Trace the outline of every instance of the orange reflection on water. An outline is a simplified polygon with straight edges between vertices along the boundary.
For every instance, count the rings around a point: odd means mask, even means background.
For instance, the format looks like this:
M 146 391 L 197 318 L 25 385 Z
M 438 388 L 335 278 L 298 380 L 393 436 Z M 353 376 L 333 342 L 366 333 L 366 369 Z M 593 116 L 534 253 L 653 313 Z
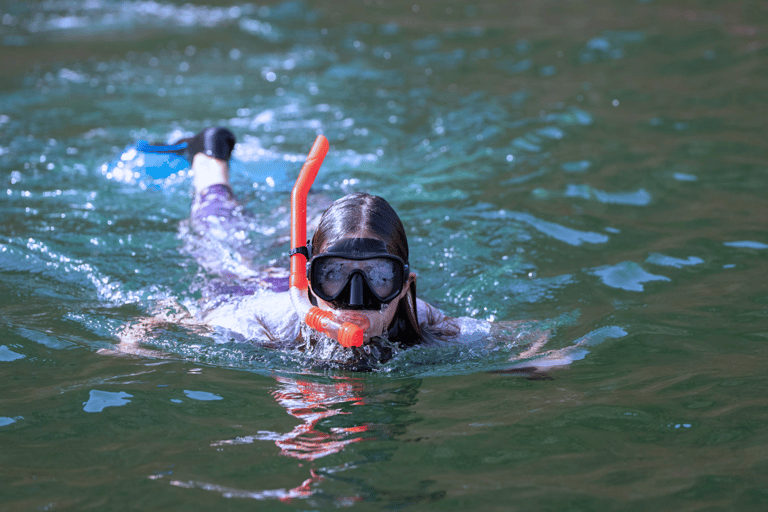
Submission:
M 270 393 L 289 414 L 302 421 L 288 433 L 260 431 L 256 434 L 213 442 L 212 447 L 248 444 L 258 441 L 273 441 L 281 450 L 281 455 L 305 461 L 310 461 L 339 452 L 348 444 L 372 438 L 364 433 L 372 431 L 371 423 L 346 427 L 332 427 L 323 431 L 322 421 L 336 416 L 350 414 L 345 407 L 364 405 L 362 383 L 343 377 L 336 377 L 334 383 L 326 384 L 280 376 L 276 376 L 278 387 Z M 259 500 L 276 499 L 286 503 L 298 498 L 308 498 L 314 494 L 312 487 L 324 479 L 320 472 L 310 469 L 310 477 L 294 488 L 251 491 L 236 489 L 195 481 L 171 481 L 174 486 L 220 491 L 225 497 L 245 497 Z M 333 499 L 336 506 L 349 506 L 361 499 L 356 496 L 338 496 Z
M 280 405 L 286 408 L 287 412 L 303 422 L 290 432 L 275 439 L 275 444 L 280 447 L 282 455 L 304 460 L 314 460 L 340 451 L 349 444 L 367 439 L 359 435 L 370 430 L 369 424 L 348 427 L 333 427 L 324 432 L 318 428 L 321 421 L 335 416 L 350 413 L 343 411 L 344 407 L 365 404 L 361 395 L 362 385 L 352 380 L 339 378 L 334 384 L 324 384 L 303 380 L 281 377 L 275 377 L 280 385 L 272 394 Z

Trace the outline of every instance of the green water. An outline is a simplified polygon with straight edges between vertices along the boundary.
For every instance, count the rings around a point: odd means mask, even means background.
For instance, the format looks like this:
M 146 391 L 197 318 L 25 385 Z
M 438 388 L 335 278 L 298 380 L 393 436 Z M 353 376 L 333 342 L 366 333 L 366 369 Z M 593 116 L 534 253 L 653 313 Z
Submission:
M 573 2 L 319 2 L 270 4 L 85 0 L 4 1 L 0 7 L 0 510 L 337 510 L 765 510 L 768 505 L 768 350 L 768 231 L 768 150 L 765 142 L 768 81 L 768 11 L 762 2 L 597 1 Z M 385 196 L 406 224 L 421 296 L 455 316 L 527 321 L 527 331 L 551 336 L 544 349 L 568 354 L 570 364 L 532 380 L 502 370 L 521 347 L 484 344 L 409 350 L 371 374 L 319 371 L 300 358 L 171 327 L 145 339 L 143 355 L 110 355 L 121 326 L 138 320 L 164 299 L 194 300 L 207 276 L 191 253 L 179 226 L 189 213 L 190 183 L 185 174 L 154 182 L 138 164 L 130 175 L 113 172 L 126 147 L 137 140 L 171 141 L 212 124 L 226 125 L 238 135 L 233 172 L 233 188 L 256 215 L 244 245 L 258 265 L 286 265 L 288 189 L 316 134 L 327 135 L 332 147 L 315 188 L 317 205 L 357 189 Z

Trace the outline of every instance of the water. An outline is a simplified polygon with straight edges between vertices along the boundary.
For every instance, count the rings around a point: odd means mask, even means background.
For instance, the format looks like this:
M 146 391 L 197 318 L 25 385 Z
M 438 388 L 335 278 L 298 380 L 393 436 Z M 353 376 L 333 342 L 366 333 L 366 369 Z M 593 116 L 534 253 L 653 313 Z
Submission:
M 83 0 L 7 1 L 0 3 L 0 211 L 0 397 L 0 503 L 4 510 L 141 509 L 352 509 L 764 510 L 768 499 L 766 368 L 768 329 L 765 104 L 768 17 L 761 2 L 590 1 L 577 6 L 553 2 L 291 2 L 271 4 Z M 168 143 L 212 124 L 228 125 L 239 137 L 233 172 L 234 190 L 256 214 L 238 253 L 221 253 L 232 262 L 245 253 L 262 265 L 286 266 L 288 189 L 317 132 L 328 136 L 332 147 L 315 188 L 315 209 L 349 191 L 364 190 L 389 198 L 407 226 L 421 296 L 452 314 L 523 322 L 528 336 L 550 335 L 543 351 L 556 351 L 568 365 L 531 375 L 508 369 L 522 347 L 487 343 L 406 351 L 370 375 L 318 370 L 297 357 L 224 340 L 171 324 L 153 332 L 137 355 L 111 356 L 119 329 L 172 299 L 190 302 L 206 278 L 179 228 L 188 213 L 190 180 L 181 167 L 168 180 L 154 180 L 127 155 L 121 173 L 114 172 L 126 147 L 138 139 Z

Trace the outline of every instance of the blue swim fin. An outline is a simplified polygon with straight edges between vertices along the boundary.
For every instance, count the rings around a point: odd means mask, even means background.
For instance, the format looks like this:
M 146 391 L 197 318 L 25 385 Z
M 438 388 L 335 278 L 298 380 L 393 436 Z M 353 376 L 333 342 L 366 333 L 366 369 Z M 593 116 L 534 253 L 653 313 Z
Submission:
M 144 162 L 146 174 L 153 179 L 164 179 L 189 166 L 197 153 L 202 153 L 223 160 L 229 160 L 236 141 L 234 134 L 228 129 L 221 127 L 211 127 L 200 132 L 191 138 L 183 139 L 172 145 L 152 144 L 144 140 L 137 141 L 133 148 L 138 152 L 145 154 Z

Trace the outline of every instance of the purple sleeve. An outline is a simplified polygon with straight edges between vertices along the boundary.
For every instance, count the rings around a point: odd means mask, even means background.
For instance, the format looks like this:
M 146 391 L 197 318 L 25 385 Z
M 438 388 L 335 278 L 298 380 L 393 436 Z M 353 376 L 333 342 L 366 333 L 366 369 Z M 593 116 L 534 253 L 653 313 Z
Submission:
M 203 219 L 209 217 L 217 217 L 228 218 L 233 217 L 236 208 L 240 206 L 234 195 L 233 190 L 227 185 L 221 184 L 217 184 L 208 187 L 198 194 L 194 198 L 191 210 L 191 217 L 195 219 Z

